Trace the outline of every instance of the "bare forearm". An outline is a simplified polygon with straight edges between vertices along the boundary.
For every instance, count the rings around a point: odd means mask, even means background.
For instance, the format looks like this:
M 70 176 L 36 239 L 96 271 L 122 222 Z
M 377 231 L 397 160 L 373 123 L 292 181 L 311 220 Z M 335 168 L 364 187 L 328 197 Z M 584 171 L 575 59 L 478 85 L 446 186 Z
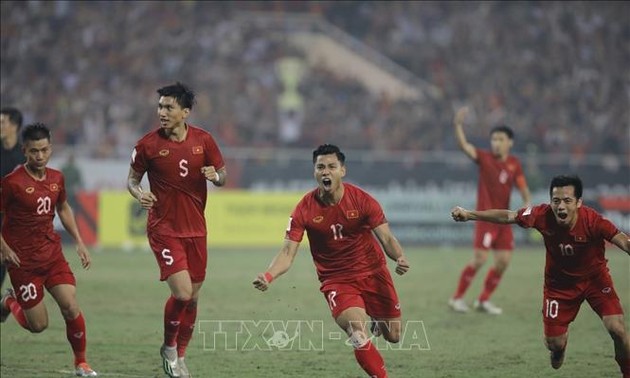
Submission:
M 83 243 L 75 220 L 73 212 L 70 206 L 66 202 L 66 204 L 59 212 L 58 210 L 59 217 L 64 227 L 74 240 L 79 244 Z
M 267 271 L 275 278 L 287 272 L 291 266 L 293 262 L 295 256 L 289 248 L 283 247 L 280 251 L 274 258 L 268 268 Z
M 224 168 L 217 171 L 218 180 L 213 181 L 213 184 L 218 187 L 221 187 L 225 185 L 227 181 L 227 172 L 225 168 Z
M 474 211 L 468 211 L 468 220 L 484 221 L 493 223 L 504 224 L 508 224 L 515 223 L 516 213 L 512 211 L 508 210 L 500 209 L 490 209 L 492 210 Z
M 383 246 L 384 250 L 388 257 L 394 261 L 396 261 L 404 255 L 402 247 L 396 238 L 393 236 L 383 242 Z
M 139 200 L 143 192 L 143 190 L 140 183 L 140 180 L 135 177 L 129 177 L 128 180 L 127 184 L 127 188 L 130 194 L 135 198 Z

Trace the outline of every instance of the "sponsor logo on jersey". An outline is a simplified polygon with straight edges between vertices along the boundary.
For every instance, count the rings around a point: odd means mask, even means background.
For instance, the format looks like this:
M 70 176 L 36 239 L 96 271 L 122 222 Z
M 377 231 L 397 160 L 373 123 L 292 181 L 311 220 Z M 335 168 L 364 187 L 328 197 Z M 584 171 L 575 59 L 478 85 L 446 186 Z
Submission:
M 576 242 L 580 242 L 582 243 L 587 242 L 587 240 L 586 236 L 582 235 L 575 235 L 575 240 Z
M 395 305 L 395 309 L 398 310 L 400 310 L 401 306 L 400 307 L 400 303 L 398 303 Z
M 347 210 L 346 213 L 346 217 L 349 219 L 355 219 L 359 218 L 359 214 L 358 210 Z
M 313 222 L 316 223 L 321 223 L 323 221 L 324 217 L 320 215 L 313 218 Z
M 50 185 L 50 190 L 54 192 L 59 191 L 59 186 L 55 183 L 54 183 Z
M 170 321 L 169 323 L 173 326 L 178 326 L 180 325 L 180 321 Z
M 164 157 L 169 155 L 170 151 L 168 149 L 164 149 L 159 151 L 159 155 Z
M 606 287 L 602 289 L 602 293 L 607 294 L 608 294 L 612 291 L 611 287 Z
M 26 193 L 31 194 L 35 191 L 35 188 L 33 187 L 27 187 L 25 190 Z
M 83 332 L 76 332 L 78 333 L 75 333 L 72 335 L 76 338 L 81 338 L 83 336 Z
M 197 154 L 203 154 L 203 147 L 201 146 L 196 146 L 192 147 L 192 152 L 194 155 Z

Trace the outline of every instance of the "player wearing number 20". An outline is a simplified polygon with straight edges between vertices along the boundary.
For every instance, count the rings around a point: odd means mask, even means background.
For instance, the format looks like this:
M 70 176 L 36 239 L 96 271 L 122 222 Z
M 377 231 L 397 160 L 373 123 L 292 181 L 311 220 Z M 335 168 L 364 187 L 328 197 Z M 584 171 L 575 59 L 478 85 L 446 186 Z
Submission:
M 356 186 L 341 182 L 346 172 L 345 157 L 338 147 L 331 145 L 321 145 L 313 152 L 314 174 L 318 187 L 304 196 L 291 215 L 286 233 L 284 244 L 266 272 L 259 274 L 253 284 L 257 289 L 265 291 L 273 279 L 286 272 L 292 264 L 305 230 L 308 236 L 312 256 L 316 266 L 322 292 L 326 298 L 335 321 L 349 336 L 355 349 L 355 357 L 362 368 L 372 377 L 382 378 L 388 376 L 381 355 L 367 337 L 366 324 L 369 320 L 368 315 L 374 320 L 372 329 L 375 335 L 382 334 L 386 340 L 396 343 L 400 339 L 401 315 L 399 301 L 382 250 L 397 263 L 396 273 L 403 275 L 410 267 L 400 245 L 391 232 L 381 207 L 373 197 Z
M 160 351 L 165 372 L 172 377 L 188 377 L 189 373 L 184 360 L 186 348 L 191 338 L 196 320 L 198 295 L 206 275 L 207 257 L 206 237 L 207 233 L 204 212 L 207 196 L 207 180 L 218 186 L 224 186 L 226 178 L 226 170 L 221 152 L 211 134 L 186 122 L 194 103 L 194 93 L 182 83 L 162 87 L 157 91 L 159 96 L 157 113 L 160 121 L 160 127 L 141 138 L 133 150 L 128 180 L 128 190 L 148 212 L 147 237 L 160 269 L 160 280 L 167 281 L 171 292 L 164 309 L 164 342 Z M 148 176 L 150 190 L 143 190 L 140 184 L 145 171 Z
M 1 201 L 0 210 L 4 214 L 0 244 L 0 256 L 7 265 L 13 289 L 8 289 L 0 304 L 0 321 L 5 321 L 11 312 L 22 327 L 34 333 L 42 332 L 48 325 L 48 315 L 43 299 L 45 286 L 58 304 L 66 324 L 66 334 L 74 353 L 76 375 L 81 376 L 98 376 L 86 362 L 86 330 L 85 321 L 76 299 L 75 278 L 62 252 L 61 237 L 53 230 L 53 221 L 56 211 L 64 227 L 77 243 L 77 249 L 83 268 L 88 269 L 91 264 L 90 255 L 79 234 L 72 210 L 67 201 L 63 173 L 47 167 L 52 151 L 50 130 L 44 125 L 37 123 L 28 126 L 23 130 L 22 137 L 26 163 L 3 178 L 1 184 Z
M 582 204 L 582 181 L 576 176 L 556 176 L 551 180 L 550 191 L 551 203 L 522 209 L 518 211 L 502 210 L 469 211 L 459 207 L 452 210 L 452 218 L 457 221 L 478 220 L 506 224 L 515 223 L 524 228 L 535 228 L 543 235 L 546 251 L 546 259 L 543 306 L 543 314 L 545 341 L 550 353 L 552 367 L 558 369 L 562 364 L 568 337 L 568 326 L 575 318 L 582 303 L 585 299 L 599 316 L 614 341 L 615 357 L 625 378 L 630 378 L 630 340 L 625 329 L 622 306 L 616 293 L 606 264 L 605 253 L 605 241 L 611 242 L 630 254 L 630 241 L 628 235 L 620 231 L 617 227 L 594 210 Z

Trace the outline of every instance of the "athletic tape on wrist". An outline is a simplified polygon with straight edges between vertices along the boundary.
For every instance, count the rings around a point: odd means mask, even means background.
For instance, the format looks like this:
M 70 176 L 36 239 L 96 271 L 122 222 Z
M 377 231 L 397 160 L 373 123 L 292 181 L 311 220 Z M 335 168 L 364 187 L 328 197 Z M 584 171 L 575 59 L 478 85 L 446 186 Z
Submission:
M 265 272 L 264 275 L 264 277 L 267 282 L 267 283 L 271 283 L 272 282 L 274 278 L 269 272 Z

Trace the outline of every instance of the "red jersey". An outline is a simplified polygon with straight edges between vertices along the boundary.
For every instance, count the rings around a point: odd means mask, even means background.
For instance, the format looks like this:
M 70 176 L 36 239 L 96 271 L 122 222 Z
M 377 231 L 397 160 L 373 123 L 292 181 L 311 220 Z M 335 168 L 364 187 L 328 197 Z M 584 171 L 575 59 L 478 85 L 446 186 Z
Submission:
M 576 225 L 570 230 L 557 224 L 551 207 L 546 204 L 525 208 L 518 211 L 516 220 L 518 225 L 525 228 L 535 228 L 543 235 L 546 251 L 546 258 L 545 277 L 552 282 L 558 282 L 575 281 L 588 278 L 592 275 L 606 270 L 605 247 L 605 240 L 609 241 L 620 232 L 617 227 L 594 210 L 585 206 L 578 208 L 578 219 Z
M 525 188 L 526 182 L 520 162 L 516 157 L 509 155 L 505 161 L 501 161 L 490 152 L 485 150 L 476 149 L 477 158 L 476 162 L 479 166 L 479 175 L 477 195 L 477 210 L 498 209 L 510 209 L 510 198 L 512 189 L 515 184 L 519 188 Z
M 16 253 L 20 260 L 22 269 L 28 270 L 42 266 L 62 256 L 61 249 L 52 247 L 60 244 L 61 237 L 54 231 L 53 222 L 57 205 L 66 202 L 66 194 L 63 174 L 58 170 L 47 168 L 44 180 L 39 181 L 28 174 L 25 167 L 22 165 L 3 178 L 0 185 L 1 197 L 0 211 L 4 213 L 2 228 L 2 235 L 9 247 Z
M 161 129 L 152 131 L 139 140 L 132 153 L 131 166 L 138 174 L 147 172 L 151 192 L 157 197 L 157 201 L 148 212 L 147 230 L 166 236 L 188 238 L 206 236 L 206 225 L 204 213 L 207 196 L 207 181 L 201 171 L 201 167 L 213 165 L 217 171 L 224 167 L 223 157 L 213 137 L 208 132 L 187 124 L 188 130 L 185 140 L 179 142 L 173 141 L 166 137 Z
M 344 196 L 338 204 L 331 206 L 325 205 L 318 197 L 318 189 L 308 192 L 297 205 L 291 216 L 286 233 L 286 238 L 296 242 L 301 242 L 305 230 L 308 237 L 311 251 L 320 282 L 343 281 L 352 281 L 360 277 L 365 276 L 386 266 L 383 252 L 379 243 L 372 233 L 372 229 L 387 222 L 381 206 L 374 198 L 361 189 L 351 184 L 344 183 Z

